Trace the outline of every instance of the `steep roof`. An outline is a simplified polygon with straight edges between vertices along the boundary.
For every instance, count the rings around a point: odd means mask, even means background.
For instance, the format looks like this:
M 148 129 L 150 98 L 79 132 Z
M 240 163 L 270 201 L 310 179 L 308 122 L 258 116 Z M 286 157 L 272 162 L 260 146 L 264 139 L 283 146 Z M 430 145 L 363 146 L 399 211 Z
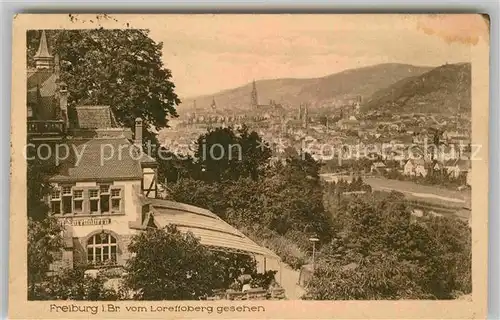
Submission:
M 45 31 L 46 30 L 42 30 L 39 46 L 37 51 L 34 57 L 37 58 L 52 58 L 52 56 L 49 52 L 47 42 Z
M 68 142 L 68 146 L 70 150 L 70 156 L 61 163 L 58 173 L 50 179 L 54 182 L 75 181 L 121 180 L 133 180 L 142 178 L 141 158 L 139 154 L 139 149 L 128 140 L 124 138 L 119 138 L 105 139 L 95 138 L 93 139 L 74 139 Z M 64 155 L 64 151 L 61 151 L 61 155 Z
M 80 129 L 98 129 L 113 128 L 117 127 L 117 126 L 109 106 L 79 106 L 75 108 L 76 123 Z

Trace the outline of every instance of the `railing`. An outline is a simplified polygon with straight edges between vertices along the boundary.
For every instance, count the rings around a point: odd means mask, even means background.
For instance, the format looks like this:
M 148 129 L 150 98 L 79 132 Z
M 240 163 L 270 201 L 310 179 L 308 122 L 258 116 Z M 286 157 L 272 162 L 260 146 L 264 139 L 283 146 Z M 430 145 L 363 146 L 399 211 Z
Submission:
M 27 125 L 27 134 L 63 134 L 65 131 L 65 124 L 63 120 L 28 120 Z
M 282 300 L 286 298 L 285 294 L 285 290 L 282 288 L 277 288 L 266 290 L 259 288 L 254 288 L 245 292 L 231 290 L 214 292 L 214 296 L 208 297 L 207 300 Z

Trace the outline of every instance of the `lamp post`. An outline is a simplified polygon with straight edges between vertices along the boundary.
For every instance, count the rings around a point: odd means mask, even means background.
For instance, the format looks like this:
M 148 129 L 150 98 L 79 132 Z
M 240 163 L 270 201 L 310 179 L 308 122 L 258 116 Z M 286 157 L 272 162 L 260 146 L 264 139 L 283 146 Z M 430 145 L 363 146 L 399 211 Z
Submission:
M 313 245 L 312 260 L 312 272 L 314 276 L 315 268 L 315 245 L 319 240 L 316 235 L 314 235 L 309 238 L 309 241 L 311 241 Z

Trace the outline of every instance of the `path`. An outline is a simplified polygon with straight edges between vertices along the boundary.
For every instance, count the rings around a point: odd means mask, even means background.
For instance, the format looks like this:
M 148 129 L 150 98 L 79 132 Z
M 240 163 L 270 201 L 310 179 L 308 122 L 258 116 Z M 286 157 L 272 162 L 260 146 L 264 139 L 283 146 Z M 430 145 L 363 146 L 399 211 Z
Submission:
M 277 270 L 276 279 L 285 290 L 286 297 L 290 300 L 300 300 L 301 296 L 305 293 L 305 290 L 297 284 L 299 279 L 299 271 L 296 271 L 286 264 L 282 262 L 280 263 L 276 260 L 272 260 L 267 262 L 267 270 Z

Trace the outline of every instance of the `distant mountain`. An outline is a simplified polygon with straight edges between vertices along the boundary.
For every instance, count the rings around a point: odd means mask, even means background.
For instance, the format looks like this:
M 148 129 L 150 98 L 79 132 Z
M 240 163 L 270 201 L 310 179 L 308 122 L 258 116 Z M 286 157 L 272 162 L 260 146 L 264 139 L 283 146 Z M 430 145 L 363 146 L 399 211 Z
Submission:
M 335 104 L 354 99 L 359 95 L 364 99 L 369 97 L 377 91 L 406 78 L 420 75 L 432 69 L 428 67 L 422 67 L 403 64 L 381 64 L 373 66 L 352 69 L 319 78 L 303 79 L 276 79 L 256 81 L 259 104 L 268 104 L 271 99 L 287 107 L 295 108 L 301 103 L 309 103 L 312 107 L 331 106 Z M 179 114 L 200 110 L 209 110 L 214 98 L 218 110 L 245 110 L 250 108 L 250 95 L 253 85 L 250 83 L 244 86 L 219 92 L 214 94 L 184 99 L 178 110 Z
M 437 113 L 453 115 L 459 112 L 463 114 L 471 113 L 471 67 L 470 63 L 460 63 L 458 64 L 449 64 L 438 67 L 420 75 L 403 79 L 385 88 L 379 90 L 373 94 L 370 98 L 363 106 L 365 111 L 374 110 L 402 113 Z

